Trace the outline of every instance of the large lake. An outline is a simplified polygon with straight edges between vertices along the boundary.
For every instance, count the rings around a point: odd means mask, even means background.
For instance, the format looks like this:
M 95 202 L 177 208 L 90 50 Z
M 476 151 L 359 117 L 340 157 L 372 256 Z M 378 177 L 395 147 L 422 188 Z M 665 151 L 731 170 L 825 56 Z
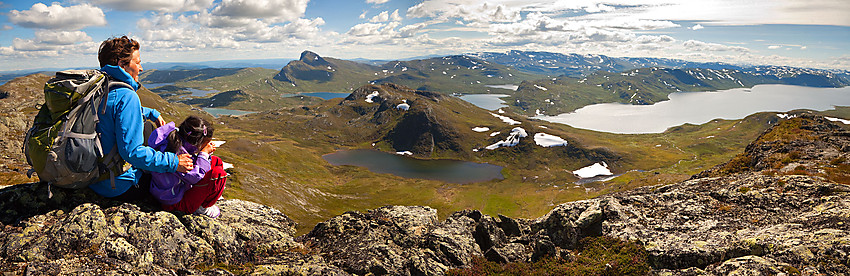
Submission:
M 828 110 L 838 106 L 850 106 L 850 87 L 836 88 L 820 88 L 783 85 L 758 85 L 749 90 L 744 88 L 710 92 L 686 92 L 669 94 L 670 100 L 650 105 L 634 105 L 615 103 L 609 103 L 590 105 L 579 109 L 572 113 L 561 114 L 556 116 L 537 116 L 533 118 L 565 124 L 578 128 L 615 133 L 660 133 L 671 127 L 687 123 L 702 124 L 718 118 L 723 119 L 740 119 L 755 113 L 768 111 L 783 112 L 797 109 Z
M 501 173 L 502 167 L 490 164 L 453 160 L 422 160 L 374 150 L 362 149 L 346 150 L 324 155 L 323 159 L 334 165 L 351 165 L 364 167 L 375 173 L 388 173 L 407 178 L 439 180 L 452 183 L 466 183 L 481 182 L 496 179 L 505 179 Z

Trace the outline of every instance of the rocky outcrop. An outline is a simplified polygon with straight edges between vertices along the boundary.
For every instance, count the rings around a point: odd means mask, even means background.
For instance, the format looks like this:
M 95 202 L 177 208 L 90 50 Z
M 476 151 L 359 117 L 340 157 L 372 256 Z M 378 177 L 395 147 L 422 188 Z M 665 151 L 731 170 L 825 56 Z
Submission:
M 48 186 L 38 183 L 13 186 L 0 190 L 0 249 L 0 271 L 35 274 L 184 274 L 404 275 L 441 275 L 453 268 L 468 267 L 478 255 L 495 262 L 531 262 L 549 255 L 571 259 L 582 238 L 601 235 L 638 242 L 645 247 L 653 273 L 667 275 L 762 275 L 767 274 L 850 275 L 850 187 L 817 175 L 784 173 L 750 168 L 743 172 L 696 178 L 680 183 L 647 187 L 559 205 L 544 216 L 534 219 L 516 219 L 503 216 L 489 216 L 475 210 L 456 211 L 443 220 L 438 219 L 437 210 L 422 206 L 387 206 L 364 212 L 347 212 L 316 225 L 308 234 L 295 238 L 295 223 L 279 211 L 255 203 L 230 199 L 220 201 L 222 216 L 218 219 L 160 211 L 150 202 L 121 203 L 99 198 L 87 190 L 52 190 L 53 197 L 48 197 Z M 808 152 L 835 154 L 833 161 L 810 163 L 840 168 L 847 165 L 848 148 L 839 143 L 813 143 L 817 145 L 800 149 L 799 160 L 810 160 Z M 840 141 L 844 130 L 827 126 L 812 128 L 822 141 Z M 774 131 L 788 128 L 782 124 L 812 125 L 791 120 L 774 127 Z M 774 148 L 768 146 L 761 149 L 771 153 Z
M 337 114 L 352 114 L 350 123 L 373 126 L 383 128 L 373 137 L 373 141 L 382 141 L 388 144 L 394 151 L 409 151 L 418 156 L 430 156 L 435 153 L 448 154 L 466 154 L 462 145 L 464 138 L 456 123 L 449 119 L 445 105 L 459 100 L 433 92 L 413 90 L 404 86 L 393 84 L 383 84 L 381 85 L 365 85 L 357 89 L 352 93 L 332 111 Z M 397 107 L 402 104 L 406 105 L 409 109 L 401 109 Z
M 52 188 L 53 198 L 48 198 L 46 184 L 36 183 L 14 186 L 0 190 L 0 196 L 3 200 L 3 231 L 0 237 L 2 246 L 0 268 L 5 271 L 23 271 L 34 274 L 101 274 L 106 273 L 131 274 L 168 274 L 198 271 L 198 267 L 212 267 L 218 265 L 236 266 L 260 262 L 263 257 L 301 248 L 293 239 L 296 224 L 279 211 L 259 204 L 233 199 L 218 201 L 223 214 L 219 219 L 159 211 L 146 202 L 122 203 L 99 199 L 88 190 L 70 191 Z M 68 206 L 80 201 L 92 201 L 77 205 L 71 209 L 59 208 L 45 212 L 52 205 Z M 18 210 L 26 205 L 28 211 Z
M 692 179 L 728 175 L 741 172 L 758 172 L 788 174 L 786 173 L 805 174 L 824 177 L 833 180 L 850 179 L 850 168 L 847 161 L 850 150 L 850 132 L 821 116 L 812 115 L 807 113 L 800 113 L 789 116 L 793 117 L 769 128 L 747 147 L 743 153 L 725 163 L 693 176 Z M 844 184 L 850 184 L 845 180 Z

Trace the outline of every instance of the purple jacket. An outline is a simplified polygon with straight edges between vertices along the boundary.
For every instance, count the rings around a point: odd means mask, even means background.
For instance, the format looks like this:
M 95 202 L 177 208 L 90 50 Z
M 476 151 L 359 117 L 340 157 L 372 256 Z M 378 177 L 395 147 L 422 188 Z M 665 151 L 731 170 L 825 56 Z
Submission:
M 194 166 L 191 171 L 184 173 L 179 172 L 165 173 L 152 172 L 152 178 L 150 188 L 150 193 L 164 205 L 172 205 L 177 203 L 182 199 L 185 192 L 202 179 L 211 166 L 210 156 L 207 153 L 201 152 L 193 157 Z M 174 122 L 170 122 L 153 131 L 148 139 L 149 146 L 159 151 L 165 151 L 167 144 L 167 137 L 170 132 L 176 129 Z M 196 147 L 188 143 L 184 142 L 177 155 L 185 153 L 195 154 Z

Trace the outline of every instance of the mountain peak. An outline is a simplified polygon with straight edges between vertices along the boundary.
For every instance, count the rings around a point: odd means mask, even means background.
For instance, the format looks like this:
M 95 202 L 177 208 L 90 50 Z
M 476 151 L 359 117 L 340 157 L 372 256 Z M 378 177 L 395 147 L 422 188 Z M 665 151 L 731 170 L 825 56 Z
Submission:
M 299 59 L 300 61 L 312 66 L 326 66 L 331 64 L 328 62 L 323 58 L 317 54 L 313 52 L 305 50 L 305 51 L 301 53 L 301 55 Z

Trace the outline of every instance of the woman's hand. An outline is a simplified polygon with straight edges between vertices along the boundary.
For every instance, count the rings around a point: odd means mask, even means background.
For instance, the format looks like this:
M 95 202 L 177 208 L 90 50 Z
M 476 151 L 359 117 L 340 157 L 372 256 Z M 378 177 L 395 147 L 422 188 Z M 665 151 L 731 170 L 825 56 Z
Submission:
M 193 169 L 194 165 L 190 154 L 182 154 L 177 156 L 179 161 L 178 165 L 177 172 L 187 172 Z

